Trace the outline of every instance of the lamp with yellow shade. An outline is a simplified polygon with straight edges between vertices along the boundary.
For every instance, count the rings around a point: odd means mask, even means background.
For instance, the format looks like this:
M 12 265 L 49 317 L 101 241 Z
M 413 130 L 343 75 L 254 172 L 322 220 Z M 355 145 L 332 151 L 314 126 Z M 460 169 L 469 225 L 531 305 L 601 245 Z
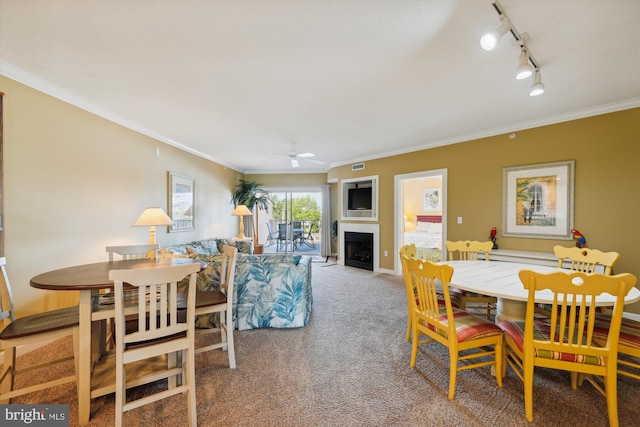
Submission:
M 234 216 L 238 216 L 240 217 L 239 226 L 239 233 L 237 237 L 239 239 L 243 239 L 245 238 L 244 234 L 244 230 L 243 217 L 246 216 L 251 216 L 252 214 L 250 210 L 244 205 L 237 205 L 237 206 L 234 210 L 231 215 Z
M 150 244 L 156 244 L 155 233 L 155 226 L 169 226 L 173 224 L 172 220 L 165 212 L 162 208 L 158 207 L 151 207 L 144 210 L 144 211 L 133 224 L 132 226 L 136 227 L 149 226 L 150 228 Z

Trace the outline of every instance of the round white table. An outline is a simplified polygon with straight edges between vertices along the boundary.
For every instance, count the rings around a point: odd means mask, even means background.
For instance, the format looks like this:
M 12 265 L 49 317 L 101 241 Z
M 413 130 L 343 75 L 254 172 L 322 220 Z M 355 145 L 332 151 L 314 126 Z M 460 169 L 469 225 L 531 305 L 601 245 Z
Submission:
M 523 286 L 518 276 L 519 271 L 526 269 L 542 273 L 561 271 L 569 272 L 569 270 L 535 264 L 492 261 L 445 261 L 444 263 L 454 266 L 454 271 L 450 286 L 456 288 L 481 294 L 497 297 L 496 322 L 506 319 L 513 320 L 523 320 L 525 316 L 528 292 Z M 553 303 L 553 293 L 549 290 L 536 292 L 535 302 L 549 304 Z M 625 305 L 640 300 L 640 292 L 639 288 L 633 288 L 625 298 Z M 613 306 L 616 298 L 605 293 L 598 301 L 597 306 Z

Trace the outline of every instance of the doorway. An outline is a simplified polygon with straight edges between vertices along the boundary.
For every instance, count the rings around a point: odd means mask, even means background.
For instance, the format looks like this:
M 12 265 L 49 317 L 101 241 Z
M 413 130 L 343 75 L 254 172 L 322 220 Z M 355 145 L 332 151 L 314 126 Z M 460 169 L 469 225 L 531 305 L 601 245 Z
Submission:
M 399 175 L 394 176 L 395 192 L 395 256 L 395 271 L 398 275 L 402 274 L 402 268 L 398 253 L 402 245 L 412 243 L 416 245 L 418 257 L 436 262 L 443 260 L 444 256 L 442 249 L 446 240 L 447 220 L 447 169 L 440 169 Z
M 268 213 L 262 214 L 259 232 L 260 240 L 265 243 L 264 253 L 290 253 L 310 255 L 320 255 L 322 204 L 321 192 L 320 188 L 311 188 L 266 188 L 271 198 L 271 207 Z

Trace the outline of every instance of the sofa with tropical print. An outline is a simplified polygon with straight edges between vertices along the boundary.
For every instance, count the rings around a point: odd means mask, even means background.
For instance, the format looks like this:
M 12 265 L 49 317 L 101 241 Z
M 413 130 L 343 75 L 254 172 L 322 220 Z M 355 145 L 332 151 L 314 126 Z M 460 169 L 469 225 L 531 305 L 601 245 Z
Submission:
M 313 301 L 311 282 L 311 258 L 307 256 L 271 254 L 254 255 L 249 253 L 241 253 L 240 247 L 236 263 L 233 312 L 235 327 L 240 330 L 260 328 L 295 328 L 305 326 L 309 319 Z M 208 266 L 199 273 L 197 283 L 199 290 L 218 290 L 222 257 L 218 247 L 210 242 L 197 241 L 184 245 L 179 245 L 161 249 L 158 255 L 162 257 L 187 257 L 206 262 Z M 207 327 L 217 324 L 218 315 L 202 316 L 197 320 L 197 327 Z

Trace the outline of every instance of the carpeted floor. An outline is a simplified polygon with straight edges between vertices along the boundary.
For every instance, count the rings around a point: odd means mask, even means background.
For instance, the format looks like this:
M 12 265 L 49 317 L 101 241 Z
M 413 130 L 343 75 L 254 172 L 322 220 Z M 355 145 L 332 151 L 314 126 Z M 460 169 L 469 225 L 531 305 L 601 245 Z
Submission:
M 536 371 L 534 390 L 534 423 L 528 423 L 525 417 L 521 382 L 509 369 L 502 388 L 498 388 L 488 368 L 459 372 L 456 400 L 448 401 L 448 352 L 437 344 L 431 344 L 418 354 L 417 369 L 409 369 L 410 345 L 404 339 L 406 323 L 406 299 L 402 278 L 331 264 L 313 263 L 314 306 L 310 321 L 305 328 L 286 330 L 250 330 L 236 333 L 237 370 L 229 370 L 225 353 L 214 351 L 196 356 L 198 421 L 201 426 L 583 426 L 607 426 L 608 420 L 605 399 L 588 383 L 576 390 L 571 390 L 568 374 L 541 369 Z M 176 396 L 166 400 L 126 413 L 125 420 L 129 425 L 179 426 L 186 422 L 185 397 Z M 618 382 L 620 426 L 637 425 L 640 414 L 637 398 L 640 383 L 621 377 Z M 77 424 L 76 385 L 65 385 L 17 399 L 12 403 L 70 403 L 71 426 Z M 92 400 L 90 426 L 112 426 L 114 421 L 114 400 L 112 395 Z M 21 360 L 46 357 L 50 353 L 71 352 L 71 341 L 60 340 L 26 355 Z

